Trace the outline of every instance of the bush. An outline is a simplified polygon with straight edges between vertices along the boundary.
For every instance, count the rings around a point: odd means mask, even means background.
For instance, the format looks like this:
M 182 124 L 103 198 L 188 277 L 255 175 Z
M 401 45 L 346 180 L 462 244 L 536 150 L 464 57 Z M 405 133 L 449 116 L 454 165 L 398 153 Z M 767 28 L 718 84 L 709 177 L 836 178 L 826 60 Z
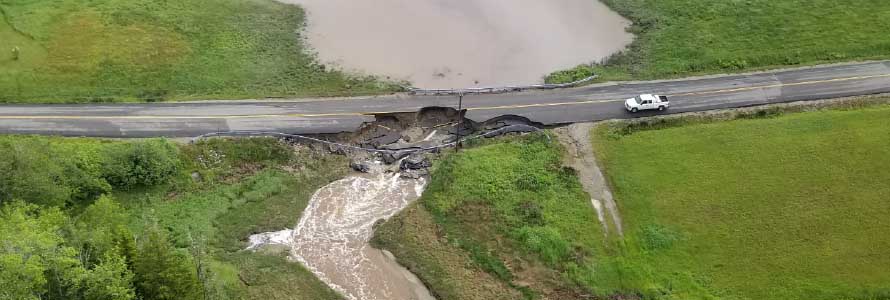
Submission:
M 522 242 L 524 247 L 529 251 L 537 253 L 540 258 L 549 265 L 553 266 L 567 258 L 570 253 L 569 244 L 564 240 L 559 232 L 553 228 L 545 226 L 530 227 L 526 226 L 518 229 L 518 239 Z
M 642 240 L 642 247 L 647 250 L 651 251 L 669 249 L 678 239 L 677 235 L 669 229 L 663 226 L 655 224 L 649 225 L 642 228 L 640 236 Z
M 540 205 L 535 202 L 526 200 L 520 203 L 516 208 L 516 214 L 520 217 L 524 224 L 529 225 L 536 226 L 540 226 L 544 225 L 544 218 L 542 209 Z
M 572 69 L 555 72 L 550 74 L 544 79 L 547 84 L 559 84 L 570 83 L 576 81 L 595 75 L 595 65 L 579 65 Z
M 0 203 L 14 199 L 18 199 L 28 202 L 48 206 L 61 206 L 91 201 L 100 195 L 109 192 L 111 188 L 100 175 L 95 162 L 87 156 L 49 142 L 43 138 L 34 138 L 24 137 L 18 138 L 0 139 L 0 168 L 4 173 L 0 178 Z
M 165 183 L 179 171 L 179 158 L 178 149 L 168 141 L 161 139 L 157 139 L 139 143 L 125 144 L 119 144 L 105 149 L 105 160 L 102 167 L 103 176 L 113 186 L 124 188 L 130 188 L 136 186 L 150 186 Z

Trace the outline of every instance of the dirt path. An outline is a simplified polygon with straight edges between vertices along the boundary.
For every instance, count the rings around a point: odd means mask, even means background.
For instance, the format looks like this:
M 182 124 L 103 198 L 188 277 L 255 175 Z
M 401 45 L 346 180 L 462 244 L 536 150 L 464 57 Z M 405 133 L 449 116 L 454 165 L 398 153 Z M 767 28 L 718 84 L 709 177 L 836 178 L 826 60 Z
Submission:
M 608 235 L 610 231 L 610 222 L 614 232 L 623 237 L 622 221 L 618 209 L 603 175 L 597 164 L 590 138 L 590 132 L 593 127 L 594 123 L 579 123 L 564 127 L 555 130 L 560 141 L 566 148 L 567 154 L 565 158 L 565 163 L 576 170 L 583 187 L 591 198 L 591 203 L 596 210 L 599 218 L 604 228 L 604 233 Z M 605 215 L 609 215 L 608 221 Z

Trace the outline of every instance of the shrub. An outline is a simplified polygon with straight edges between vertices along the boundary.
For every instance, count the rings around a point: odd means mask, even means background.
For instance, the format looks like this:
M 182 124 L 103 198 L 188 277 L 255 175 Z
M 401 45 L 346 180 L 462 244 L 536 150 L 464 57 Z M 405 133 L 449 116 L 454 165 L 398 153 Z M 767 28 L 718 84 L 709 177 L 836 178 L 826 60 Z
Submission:
M 647 250 L 651 251 L 669 249 L 678 239 L 677 234 L 662 225 L 652 224 L 643 227 L 641 231 L 642 247 Z
M 150 186 L 165 183 L 179 171 L 178 149 L 168 141 L 160 139 L 137 143 L 121 144 L 106 148 L 105 153 L 106 158 L 102 167 L 104 178 L 111 184 L 117 187 L 128 188 L 136 186 Z
M 540 226 L 544 225 L 544 221 L 542 209 L 539 204 L 535 203 L 536 202 L 526 200 L 520 203 L 516 208 L 516 212 L 520 217 L 525 225 L 529 225 L 536 226 Z
M 88 156 L 60 147 L 41 138 L 18 138 L 0 140 L 0 169 L 5 173 L 0 176 L 0 202 L 17 199 L 32 203 L 49 206 L 62 206 L 69 204 L 91 201 L 100 195 L 109 192 L 111 188 L 99 174 L 97 165 Z
M 595 75 L 595 65 L 590 64 L 588 65 L 580 65 L 568 70 L 565 70 L 552 73 L 545 78 L 545 82 L 549 84 L 560 84 L 573 82 L 579 80 Z
M 518 229 L 518 238 L 522 243 L 526 250 L 537 253 L 540 258 L 549 265 L 553 266 L 567 258 L 570 253 L 570 248 L 568 243 L 564 240 L 559 232 L 553 228 L 545 226 L 538 226 L 532 227 L 526 226 Z

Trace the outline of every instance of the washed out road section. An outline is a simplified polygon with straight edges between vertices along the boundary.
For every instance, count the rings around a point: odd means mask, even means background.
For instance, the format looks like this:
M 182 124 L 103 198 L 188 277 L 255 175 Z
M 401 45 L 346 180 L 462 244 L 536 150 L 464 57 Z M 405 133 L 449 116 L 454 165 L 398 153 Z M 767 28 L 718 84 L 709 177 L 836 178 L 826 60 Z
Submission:
M 164 103 L 136 104 L 22 105 L 0 105 L 0 133 L 15 134 L 47 134 L 71 136 L 114 137 L 188 137 L 211 132 L 247 130 L 259 130 L 301 134 L 350 132 L 359 128 L 362 123 L 373 121 L 375 113 L 392 112 L 415 112 L 425 107 L 458 107 L 458 99 L 454 96 L 412 96 L 399 94 L 389 96 L 289 101 Z M 834 65 L 745 74 L 691 78 L 678 80 L 614 83 L 567 89 L 491 95 L 466 95 L 462 106 L 468 110 L 466 117 L 478 122 L 504 115 L 518 115 L 546 125 L 649 116 L 658 112 L 631 114 L 624 110 L 621 100 L 642 93 L 657 93 L 671 96 L 672 107 L 666 113 L 674 113 L 873 94 L 890 93 L 890 62 L 874 62 Z
M 625 48 L 634 37 L 624 29 L 631 23 L 596 0 L 465 0 L 459 1 L 437 0 L 278 0 L 287 3 L 298 4 L 306 9 L 308 24 L 305 35 L 318 58 L 326 64 L 355 73 L 386 76 L 396 80 L 405 80 L 420 88 L 455 88 L 531 84 L 540 83 L 546 74 L 581 64 L 598 61 Z

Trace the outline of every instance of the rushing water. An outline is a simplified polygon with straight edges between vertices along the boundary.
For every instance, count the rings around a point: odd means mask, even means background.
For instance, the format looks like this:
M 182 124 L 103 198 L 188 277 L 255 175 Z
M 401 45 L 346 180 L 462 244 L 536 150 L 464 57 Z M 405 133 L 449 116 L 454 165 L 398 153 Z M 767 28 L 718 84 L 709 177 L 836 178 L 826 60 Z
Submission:
M 634 37 L 624 30 L 631 23 L 596 0 L 315 0 L 278 0 L 288 3 L 300 4 L 306 9 L 308 26 L 306 34 L 309 43 L 323 62 L 351 71 L 373 75 L 385 75 L 394 79 L 411 81 L 414 86 L 426 88 L 454 88 L 539 83 L 547 73 L 581 64 L 598 61 L 626 47 Z
M 391 254 L 371 247 L 368 243 L 373 233 L 372 226 L 377 220 L 391 217 L 420 196 L 426 183 L 425 179 L 401 179 L 398 173 L 387 173 L 376 169 L 372 174 L 355 175 L 332 183 L 320 189 L 314 194 L 295 229 L 250 236 L 251 245 L 248 249 L 256 248 L 260 245 L 290 245 L 293 259 L 299 261 L 323 281 L 349 299 L 358 300 L 394 299 L 417 300 L 433 299 L 429 292 L 415 276 L 396 263 Z

